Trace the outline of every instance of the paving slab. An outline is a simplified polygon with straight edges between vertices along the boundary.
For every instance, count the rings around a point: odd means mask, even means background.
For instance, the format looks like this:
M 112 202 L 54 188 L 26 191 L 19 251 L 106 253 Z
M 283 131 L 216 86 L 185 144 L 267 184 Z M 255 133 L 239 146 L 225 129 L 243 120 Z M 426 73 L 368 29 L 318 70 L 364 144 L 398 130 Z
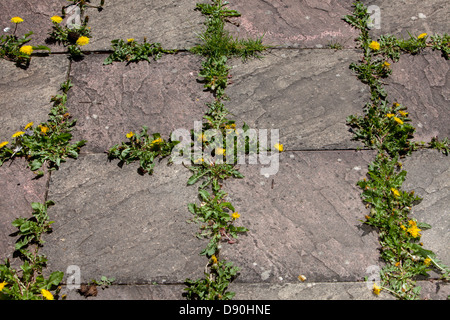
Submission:
M 66 80 L 69 67 L 69 61 L 67 57 L 53 55 L 49 57 L 33 57 L 30 66 L 26 70 L 19 68 L 12 62 L 0 59 L 0 138 L 2 141 L 10 139 L 12 134 L 17 131 L 22 130 L 26 124 L 33 121 L 37 124 L 48 119 L 48 114 L 52 106 L 51 101 L 51 97 L 59 92 L 60 84 Z
M 53 172 L 49 186 L 48 198 L 56 203 L 48 213 L 54 221 L 52 233 L 46 237 L 46 244 L 42 251 L 49 258 L 47 273 L 58 270 L 65 272 L 71 264 L 80 267 L 81 282 L 88 282 L 93 279 L 99 280 L 101 276 L 114 277 L 117 284 L 168 283 L 183 283 L 186 278 L 201 278 L 207 260 L 199 254 L 206 244 L 204 240 L 197 239 L 195 235 L 199 230 L 197 224 L 190 224 L 186 221 L 192 217 L 187 208 L 187 203 L 195 201 L 197 193 L 196 187 L 185 187 L 191 172 L 182 166 L 167 166 L 167 161 L 159 163 L 153 176 L 137 174 L 138 164 L 118 168 L 118 161 L 107 161 L 106 154 L 83 154 L 76 160 L 69 160 L 62 171 Z
M 47 184 L 49 180 L 49 175 L 45 169 L 45 176 L 35 180 L 36 176 L 27 166 L 27 162 L 23 158 L 18 158 L 13 161 L 5 162 L 0 168 L 0 179 L 1 183 L 0 192 L 1 193 L 0 202 L 0 264 L 3 264 L 6 258 L 13 259 L 14 246 L 17 239 L 13 234 L 17 231 L 17 228 L 12 226 L 12 222 L 16 219 L 21 217 L 28 218 L 32 216 L 31 202 L 37 202 L 44 203 L 47 189 Z
M 348 281 L 359 281 L 368 275 L 366 269 L 372 265 L 383 266 L 379 259 L 377 234 L 359 221 L 368 213 L 362 202 L 356 182 L 365 176 L 368 163 L 372 160 L 373 152 L 337 151 L 312 151 L 310 152 L 288 152 L 280 154 L 280 164 L 278 173 L 269 177 L 260 174 L 260 166 L 252 165 L 240 166 L 245 179 L 225 181 L 224 189 L 229 193 L 230 200 L 241 214 L 240 223 L 250 230 L 248 234 L 240 237 L 239 243 L 232 245 L 225 245 L 221 255 L 242 268 L 241 274 L 235 281 L 249 283 L 282 283 L 298 281 L 297 276 L 303 275 L 312 282 Z
M 21 17 L 24 21 L 17 26 L 16 34 L 20 37 L 31 31 L 33 32 L 32 39 L 28 44 L 33 45 L 45 45 L 49 47 L 52 52 L 62 52 L 67 51 L 64 47 L 56 44 L 52 44 L 47 42 L 49 32 L 51 32 L 53 25 L 50 18 L 55 15 L 61 15 L 62 7 L 68 4 L 66 0 L 42 0 L 38 1 L 26 0 L 2 0 L 0 3 L 0 34 L 4 35 L 13 34 L 15 26 L 10 21 L 11 18 L 17 16 Z M 12 29 L 6 33 L 4 29 L 8 27 Z
M 264 43 L 278 47 L 301 48 L 325 48 L 331 44 L 339 44 L 347 48 L 355 48 L 354 39 L 358 37 L 358 31 L 350 27 L 342 18 L 353 11 L 352 6 L 353 1 L 349 0 L 342 1 L 332 0 L 325 1 L 317 0 L 305 0 L 301 1 L 291 0 L 278 0 L 274 1 L 254 0 L 243 1 L 231 0 L 229 8 L 234 9 L 241 13 L 241 17 L 236 20 L 237 24 L 228 27 L 231 32 L 240 38 L 255 38 L 263 36 Z
M 328 50 L 284 50 L 276 49 L 264 54 L 263 59 L 250 60 L 244 63 L 239 60 L 235 60 L 231 73 L 233 77 L 233 84 L 229 86 L 227 93 L 230 97 L 231 102 L 226 105 L 239 122 L 246 122 L 251 128 L 266 129 L 279 129 L 281 140 L 287 150 L 330 149 L 344 149 L 362 147 L 359 142 L 351 141 L 353 136 L 346 124 L 346 117 L 353 114 L 361 113 L 368 99 L 368 90 L 349 69 L 349 65 L 359 59 L 359 55 L 353 50 L 332 51 Z
M 389 34 L 409 39 L 409 33 L 416 37 L 423 32 L 430 34 L 428 35 L 450 33 L 448 18 L 450 12 L 450 8 L 447 0 L 425 0 L 420 2 L 413 0 L 392 1 L 386 0 L 364 0 L 363 3 L 367 6 L 374 6 L 378 7 L 380 15 L 380 29 L 372 28 L 371 33 L 373 39 L 382 35 Z
M 450 236 L 448 231 L 450 230 L 450 211 L 449 207 L 450 199 L 450 158 L 434 150 L 423 150 L 414 153 L 403 161 L 404 165 L 404 169 L 408 172 L 404 185 L 404 190 L 409 191 L 414 190 L 416 195 L 423 198 L 422 202 L 413 208 L 413 214 L 418 220 L 430 224 L 432 228 L 421 232 L 424 246 L 435 252 L 437 256 L 445 265 L 450 266 Z
M 450 90 L 450 62 L 446 60 L 442 57 L 440 52 L 434 52 L 429 49 L 418 55 L 402 55 L 399 61 L 391 64 L 392 74 L 386 81 L 386 89 L 388 93 L 390 101 L 400 103 L 407 107 L 413 125 L 416 129 L 415 140 L 429 142 L 433 137 L 437 136 L 441 138 L 450 137 L 450 114 L 449 110 Z
M 146 36 L 148 42 L 157 42 L 167 49 L 188 49 L 199 43 L 198 34 L 202 32 L 202 29 L 205 19 L 200 12 L 195 10 L 197 0 L 184 1 L 168 0 L 140 0 L 138 1 L 105 1 L 104 10 L 100 11 L 89 7 L 86 13 L 90 18 L 89 22 L 92 32 L 92 41 L 83 49 L 90 50 L 111 50 L 111 40 L 132 38 L 141 43 Z
M 167 55 L 153 63 L 141 62 L 137 64 L 115 63 L 111 65 L 102 65 L 107 54 L 93 54 L 85 57 L 83 61 L 73 64 L 70 76 L 75 86 L 69 92 L 67 105 L 71 114 L 78 120 L 73 139 L 84 139 L 88 141 L 87 145 L 83 148 L 83 152 L 102 152 L 125 140 L 126 133 L 140 131 L 143 125 L 149 126 L 149 133 L 158 132 L 167 139 L 172 131 L 179 128 L 192 129 L 195 121 L 201 121 L 207 107 L 204 103 L 212 101 L 211 93 L 203 91 L 203 84 L 197 82 L 197 76 L 201 61 L 199 57 L 191 54 L 181 53 L 174 55 Z

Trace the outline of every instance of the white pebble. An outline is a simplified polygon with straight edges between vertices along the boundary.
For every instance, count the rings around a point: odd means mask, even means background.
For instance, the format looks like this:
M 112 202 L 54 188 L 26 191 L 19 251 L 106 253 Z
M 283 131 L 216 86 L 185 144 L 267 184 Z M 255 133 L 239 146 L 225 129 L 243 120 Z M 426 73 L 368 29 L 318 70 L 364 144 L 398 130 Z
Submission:
M 419 13 L 418 16 L 420 19 L 425 19 L 426 17 L 426 15 L 422 13 Z

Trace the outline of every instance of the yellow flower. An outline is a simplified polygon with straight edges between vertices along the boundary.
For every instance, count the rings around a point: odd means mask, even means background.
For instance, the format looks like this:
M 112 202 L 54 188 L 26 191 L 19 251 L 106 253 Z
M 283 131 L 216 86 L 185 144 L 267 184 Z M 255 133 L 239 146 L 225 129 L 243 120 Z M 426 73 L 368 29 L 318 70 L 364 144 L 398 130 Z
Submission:
M 406 227 L 404 225 L 400 225 L 401 229 L 405 231 L 406 231 Z
M 47 290 L 43 289 L 42 288 L 41 293 L 45 299 L 50 300 L 54 300 L 54 298 L 52 294 Z
M 373 286 L 373 293 L 377 295 L 379 295 L 382 289 L 381 287 L 376 285 L 375 283 Z
M 421 39 L 427 36 L 427 33 L 423 33 L 419 35 L 418 38 L 419 39 Z
M 424 261 L 424 263 L 427 267 L 431 262 L 431 259 L 430 258 L 426 258 Z
M 396 189 L 395 188 L 391 188 L 391 190 L 394 195 L 394 196 L 399 197 L 400 196 L 400 192 Z
M 28 123 L 24 128 L 26 130 L 32 126 L 33 126 L 34 123 L 32 122 Z
M 126 133 L 126 137 L 129 139 L 134 136 L 134 134 L 131 130 L 127 135 Z
M 127 41 L 128 43 L 133 42 L 136 40 L 133 38 L 128 38 Z
M 15 133 L 11 136 L 14 138 L 21 136 L 26 133 L 22 131 L 19 131 Z
M 55 15 L 56 16 L 51 17 L 51 21 L 58 24 L 62 22 L 63 20 L 64 19 L 59 16 Z
M 0 291 L 2 291 L 5 286 L 6 286 L 7 282 L 3 282 L 1 283 L 0 284 Z
M 390 118 L 396 115 L 394 114 L 389 113 L 385 115 L 387 116 L 386 117 Z
M 391 64 L 386 61 L 383 63 L 383 66 L 387 68 L 387 66 L 388 68 Z
M 277 144 L 274 145 L 274 149 L 275 148 L 280 152 L 284 151 L 282 150 L 284 149 L 282 144 L 277 143 Z
M 48 132 L 49 128 L 46 126 L 39 125 L 38 127 L 40 128 L 41 132 L 41 133 L 46 134 Z
M 18 24 L 24 21 L 22 18 L 18 17 L 13 17 L 12 19 L 11 17 L 11 22 L 16 23 L 14 24 Z
M 374 41 L 372 41 L 369 46 L 369 48 L 371 48 L 372 50 L 376 50 L 374 51 L 380 50 L 380 44 L 378 42 Z
M 212 255 L 211 259 L 213 263 L 213 264 L 217 264 L 218 260 L 215 255 Z
M 411 220 L 409 222 L 410 226 L 407 230 L 408 234 L 409 232 L 413 238 L 420 236 L 419 230 L 420 231 L 422 230 L 417 227 L 417 223 L 415 221 Z
M 199 159 L 194 160 L 194 164 L 195 162 L 196 164 L 204 162 L 204 159 L 203 158 L 199 158 Z
M 80 36 L 76 42 L 78 45 L 83 46 L 88 44 L 89 42 L 89 38 L 84 36 L 81 36 L 81 38 Z
M 163 139 L 162 138 L 158 138 L 158 139 L 153 140 L 151 144 L 156 144 L 163 143 Z
M 394 117 L 394 119 L 398 124 L 402 125 L 403 123 L 404 122 L 400 119 L 396 117 Z
M 220 148 L 217 148 L 215 149 L 215 153 L 218 155 L 224 155 L 225 153 L 225 149 L 218 147 Z
M 396 102 L 392 105 L 394 105 L 396 107 L 400 106 L 400 104 Z
M 400 115 L 401 115 L 405 117 L 409 114 L 408 113 L 401 110 L 399 111 Z
M 240 215 L 238 212 L 234 212 L 232 215 L 232 219 L 236 220 L 237 219 L 241 216 Z
M 7 141 L 3 141 L 5 142 L 0 143 L 0 149 L 7 145 L 8 144 L 10 143 Z
M 27 46 L 22 46 L 19 51 L 22 53 L 29 55 L 31 55 L 33 51 L 33 47 L 29 45 L 25 45 Z

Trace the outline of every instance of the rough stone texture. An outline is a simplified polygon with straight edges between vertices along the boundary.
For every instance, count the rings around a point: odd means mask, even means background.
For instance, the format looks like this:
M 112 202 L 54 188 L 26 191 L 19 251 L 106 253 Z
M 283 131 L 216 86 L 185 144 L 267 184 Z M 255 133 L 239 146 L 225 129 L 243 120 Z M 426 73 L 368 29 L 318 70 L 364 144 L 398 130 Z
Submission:
M 52 52 L 61 52 L 66 51 L 64 47 L 56 44 L 52 44 L 47 42 L 49 32 L 51 32 L 53 25 L 50 18 L 55 15 L 61 15 L 62 7 L 67 5 L 69 3 L 64 0 L 42 0 L 38 1 L 26 0 L 2 0 L 0 3 L 0 34 L 10 34 L 14 32 L 15 25 L 10 20 L 12 17 L 19 16 L 25 21 L 20 24 L 17 27 L 16 35 L 20 37 L 31 31 L 34 33 L 31 36 L 31 41 L 26 44 L 33 45 L 44 45 L 49 47 Z M 7 33 L 2 30 L 7 27 L 12 29 Z
M 423 198 L 422 202 L 413 208 L 414 217 L 421 221 L 430 224 L 432 228 L 421 232 L 422 236 L 421 240 L 424 244 L 424 248 L 431 249 L 442 262 L 446 265 L 450 265 L 450 254 L 448 249 L 450 246 L 450 213 L 449 209 L 450 197 L 450 159 L 446 156 L 434 150 L 427 150 L 414 153 L 404 161 L 404 169 L 408 172 L 407 177 L 403 186 L 406 191 L 414 190 L 417 195 Z
M 102 276 L 115 277 L 117 284 L 164 283 L 182 283 L 187 277 L 196 278 L 201 276 L 207 261 L 198 254 L 206 244 L 194 236 L 198 230 L 198 224 L 188 224 L 186 220 L 193 218 L 186 207 L 188 203 L 196 200 L 196 187 L 186 187 L 186 182 L 190 175 L 190 171 L 180 165 L 167 166 L 165 161 L 160 163 L 152 176 L 146 175 L 142 176 L 137 173 L 138 164 L 118 167 L 118 161 L 108 162 L 106 156 L 102 154 L 83 155 L 77 160 L 71 160 L 66 163 L 64 169 L 51 175 L 48 198 L 57 204 L 48 212 L 55 221 L 52 234 L 48 235 L 43 252 L 49 257 L 48 272 L 58 270 L 65 271 L 70 264 L 80 266 L 82 282 L 87 282 Z
M 432 137 L 438 136 L 441 138 L 450 137 L 450 114 L 448 113 L 450 96 L 450 62 L 446 60 L 442 57 L 440 52 L 434 52 L 427 50 L 419 55 L 402 55 L 398 62 L 391 64 L 392 74 L 386 81 L 387 84 L 386 89 L 388 93 L 390 101 L 395 101 L 400 103 L 407 107 L 413 125 L 416 129 L 416 135 L 415 140 L 429 142 Z
M 33 121 L 36 125 L 43 121 L 47 121 L 50 110 L 52 106 L 50 99 L 53 95 L 57 94 L 61 84 L 66 80 L 69 64 L 69 60 L 64 56 L 53 56 L 49 57 L 33 57 L 29 66 L 26 70 L 19 68 L 12 62 L 0 59 L 0 93 L 1 97 L 0 104 L 0 137 L 1 141 L 7 140 L 11 139 L 11 135 L 17 131 L 22 130 L 27 123 Z
M 379 6 L 381 14 L 380 29 L 372 29 L 370 34 L 375 38 L 381 35 L 390 34 L 407 39 L 410 37 L 408 32 L 415 37 L 424 32 L 430 35 L 437 34 L 449 33 L 448 18 L 450 11 L 447 0 L 428 0 L 418 2 L 414 0 L 403 0 L 399 1 L 381 0 L 364 0 L 363 3 L 367 6 Z
M 281 283 L 295 281 L 301 273 L 312 281 L 360 281 L 367 275 L 366 269 L 372 265 L 382 265 L 379 260 L 377 234 L 359 222 L 367 212 L 360 199 L 360 193 L 355 183 L 364 177 L 368 163 L 371 159 L 372 152 L 337 151 L 323 152 L 289 152 L 281 154 L 279 172 L 268 178 L 260 174 L 260 166 L 250 165 L 240 167 L 245 179 L 226 181 L 224 189 L 229 193 L 231 201 L 241 214 L 239 224 L 248 227 L 250 231 L 241 237 L 238 245 L 224 245 L 223 256 L 243 269 L 237 282 L 260 282 Z
M 325 48 L 331 44 L 339 44 L 347 48 L 354 48 L 354 39 L 358 36 L 358 32 L 350 27 L 342 18 L 352 12 L 352 1 L 347 0 L 343 1 L 331 0 L 327 1 L 317 0 L 280 0 L 274 1 L 254 0 L 242 1 L 230 0 L 229 8 L 234 9 L 241 13 L 241 17 L 235 20 L 239 24 L 229 28 L 238 38 L 255 38 L 263 36 L 263 43 L 277 47 L 306 48 Z
M 17 230 L 11 223 L 16 219 L 21 217 L 28 218 L 32 216 L 31 202 L 44 202 L 49 178 L 47 173 L 39 179 L 35 179 L 35 174 L 27 168 L 27 163 L 23 158 L 18 158 L 13 161 L 9 161 L 3 164 L 0 168 L 0 179 L 1 183 L 0 192 L 1 193 L 0 202 L 0 263 L 3 264 L 5 259 L 13 257 L 14 245 L 18 237 L 12 236 Z
M 212 96 L 207 92 L 203 92 L 203 85 L 196 81 L 200 63 L 199 57 L 193 55 L 181 53 L 173 56 L 165 56 L 153 63 L 142 62 L 135 64 L 118 63 L 104 66 L 103 62 L 107 55 L 91 55 L 73 66 L 71 71 L 74 87 L 69 93 L 67 105 L 71 114 L 78 120 L 73 139 L 86 139 L 89 143 L 83 148 L 83 152 L 102 152 L 125 140 L 126 133 L 140 131 L 144 125 L 149 127 L 149 133 L 158 132 L 167 139 L 172 131 L 179 128 L 190 129 L 194 128 L 194 121 L 201 121 L 206 108 L 205 102 L 210 102 Z
M 203 24 L 205 20 L 199 11 L 194 10 L 198 1 L 194 0 L 185 1 L 167 0 L 140 0 L 138 1 L 105 1 L 104 9 L 100 12 L 96 9 L 89 8 L 86 13 L 90 17 L 89 25 L 92 29 L 92 41 L 84 48 L 87 50 L 111 50 L 111 40 L 132 38 L 141 43 L 146 36 L 148 42 L 159 42 L 165 49 L 188 49 L 195 45 L 199 42 L 197 35 L 202 32 Z
M 246 122 L 250 127 L 260 129 L 279 129 L 281 140 L 287 150 L 324 149 L 343 149 L 360 147 L 361 143 L 352 141 L 352 136 L 346 123 L 346 117 L 352 114 L 360 113 L 368 98 L 368 91 L 365 85 L 358 81 L 349 69 L 349 64 L 359 59 L 358 55 L 355 51 L 346 50 L 333 52 L 321 50 L 272 50 L 261 59 L 245 62 L 235 61 L 231 73 L 233 77 L 233 84 L 229 86 L 227 93 L 232 101 L 226 105 L 236 118 L 241 122 Z

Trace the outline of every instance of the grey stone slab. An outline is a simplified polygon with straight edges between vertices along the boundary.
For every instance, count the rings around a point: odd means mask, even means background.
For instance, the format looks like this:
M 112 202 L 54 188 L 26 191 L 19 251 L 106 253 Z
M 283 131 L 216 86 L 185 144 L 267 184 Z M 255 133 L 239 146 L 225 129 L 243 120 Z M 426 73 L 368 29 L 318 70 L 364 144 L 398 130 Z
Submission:
M 450 32 L 448 17 L 450 13 L 450 9 L 446 0 L 427 0 L 418 2 L 414 0 L 391 1 L 387 0 L 364 0 L 363 3 L 367 6 L 377 6 L 380 11 L 380 29 L 372 28 L 371 33 L 372 37 L 375 38 L 385 34 L 390 34 L 407 39 L 409 39 L 409 31 L 414 37 L 422 33 L 427 33 L 430 35 L 448 33 Z
M 192 129 L 195 121 L 201 121 L 206 108 L 205 103 L 212 100 L 210 93 L 203 91 L 203 84 L 196 82 L 201 61 L 198 56 L 184 53 L 174 55 L 167 55 L 153 63 L 141 62 L 137 64 L 115 63 L 111 65 L 102 65 L 107 54 L 95 54 L 87 56 L 83 61 L 73 64 L 70 75 L 73 80 L 74 86 L 69 93 L 67 105 L 71 114 L 78 120 L 73 139 L 84 139 L 88 141 L 87 145 L 82 149 L 86 152 L 102 152 L 125 140 L 126 133 L 140 131 L 142 126 L 149 126 L 149 133 L 158 132 L 167 139 L 172 131 L 179 128 Z
M 382 266 L 379 256 L 377 235 L 375 231 L 362 224 L 367 211 L 362 202 L 356 182 L 365 176 L 368 164 L 373 156 L 373 152 L 338 151 L 284 152 L 280 155 L 280 164 L 278 173 L 268 177 L 261 175 L 260 168 L 265 165 L 252 165 L 240 166 L 245 179 L 225 181 L 224 188 L 229 194 L 230 200 L 241 215 L 238 222 L 250 230 L 246 235 L 241 235 L 238 243 L 232 245 L 224 244 L 221 256 L 241 268 L 241 273 L 235 282 L 244 283 L 283 283 L 297 281 L 298 275 L 304 275 L 310 281 L 316 282 L 345 281 L 360 281 L 367 275 L 367 268 L 371 266 Z
M 408 172 L 404 185 L 404 190 L 409 191 L 414 190 L 416 195 L 423 198 L 422 202 L 413 208 L 413 216 L 420 221 L 430 224 L 432 228 L 421 232 L 422 236 L 421 240 L 424 244 L 424 248 L 431 249 L 444 264 L 450 266 L 450 237 L 449 233 L 450 227 L 450 212 L 449 208 L 450 198 L 450 158 L 434 150 L 425 150 L 415 153 L 403 161 L 404 165 L 404 169 Z
M 351 141 L 353 136 L 346 124 L 346 117 L 352 114 L 362 113 L 362 109 L 369 99 L 367 86 L 358 81 L 349 69 L 349 65 L 359 59 L 359 55 L 351 50 L 334 51 L 330 50 L 272 50 L 264 55 L 263 59 L 253 60 L 243 63 L 239 60 L 235 62 L 231 73 L 233 77 L 233 84 L 228 87 L 227 92 L 231 99 L 227 106 L 239 122 L 246 122 L 251 128 L 266 129 L 279 129 L 281 140 L 287 150 L 328 149 L 338 149 L 355 148 L 363 146 L 359 142 Z
M 247 284 L 238 283 L 234 283 L 230 286 L 230 290 L 236 292 L 234 300 L 325 300 L 395 300 L 392 296 L 382 291 L 379 296 L 373 294 L 369 284 L 362 282 L 307 282 L 299 283 L 272 284 L 262 283 L 251 283 Z
M 20 37 L 31 31 L 33 32 L 32 39 L 28 44 L 33 45 L 46 45 L 54 52 L 61 52 L 66 51 L 64 47 L 56 44 L 52 44 L 47 42 L 49 32 L 51 32 L 53 25 L 50 18 L 55 15 L 61 15 L 62 6 L 67 6 L 68 2 L 64 0 L 42 0 L 38 1 L 26 0 L 22 0 L 18 1 L 14 0 L 2 0 L 0 4 L 0 35 L 12 34 L 14 31 L 14 24 L 10 22 L 11 17 L 20 16 L 24 21 L 17 26 L 16 34 Z M 3 30 L 8 27 L 12 29 L 7 34 Z
M 3 264 L 6 258 L 12 259 L 14 250 L 14 244 L 18 238 L 12 235 L 18 230 L 10 224 L 16 219 L 21 217 L 28 218 L 32 216 L 31 202 L 37 202 L 44 203 L 49 176 L 47 173 L 39 179 L 35 179 L 35 174 L 27 168 L 27 163 L 23 158 L 18 158 L 13 161 L 9 161 L 3 164 L 0 168 L 0 179 L 1 183 L 0 190 L 0 249 L 0 263 Z
M 386 81 L 386 89 L 388 93 L 390 101 L 400 103 L 408 108 L 409 115 L 412 121 L 412 125 L 416 128 L 415 140 L 428 142 L 433 137 L 437 136 L 441 138 L 450 137 L 450 111 L 449 107 L 450 93 L 450 62 L 444 59 L 438 51 L 434 52 L 430 50 L 426 50 L 421 55 L 410 55 L 406 54 L 402 55 L 399 61 L 391 64 L 392 74 Z
M 63 170 L 53 173 L 49 186 L 48 198 L 56 203 L 48 212 L 54 221 L 52 233 L 46 237 L 46 244 L 43 250 L 49 260 L 47 272 L 58 270 L 65 272 L 70 265 L 77 265 L 80 269 L 81 281 L 85 283 L 94 279 L 99 280 L 101 276 L 114 277 L 117 284 L 166 283 L 183 283 L 186 278 L 200 278 L 207 261 L 199 254 L 207 243 L 195 237 L 199 225 L 186 223 L 192 217 L 187 208 L 187 203 L 195 201 L 197 193 L 196 187 L 187 187 L 186 182 L 190 175 L 190 171 L 182 166 L 167 166 L 165 161 L 159 163 L 153 175 L 140 176 L 137 172 L 138 164 L 118 168 L 118 161 L 109 162 L 104 154 L 83 154 L 76 160 L 68 160 Z
M 0 138 L 2 141 L 11 139 L 11 135 L 17 131 L 22 130 L 25 125 L 30 122 L 37 124 L 48 119 L 48 114 L 52 106 L 51 101 L 51 97 L 59 92 L 60 86 L 66 79 L 69 66 L 69 60 L 64 56 L 52 56 L 48 57 L 33 57 L 30 66 L 26 70 L 19 68 L 12 62 L 4 60 L 0 60 Z
M 325 48 L 331 44 L 339 44 L 347 48 L 354 48 L 355 44 L 354 39 L 358 37 L 358 31 L 350 27 L 342 18 L 352 12 L 352 1 L 347 0 L 343 1 L 332 0 L 328 1 L 314 0 L 305 0 L 301 1 L 291 0 L 266 1 L 262 0 L 254 0 L 244 1 L 230 0 L 229 8 L 237 10 L 241 13 L 241 17 L 235 21 L 239 23 L 228 27 L 234 34 L 241 38 L 254 38 L 263 36 L 265 44 L 281 47 L 302 48 Z
M 148 42 L 157 42 L 167 49 L 187 49 L 198 43 L 198 34 L 202 32 L 202 29 L 205 19 L 200 12 L 195 10 L 197 1 L 193 0 L 188 1 L 162 0 L 141 0 L 132 2 L 116 1 L 105 1 L 104 10 L 100 11 L 90 8 L 85 13 L 90 16 L 89 25 L 91 29 L 92 41 L 83 49 L 90 50 L 111 50 L 111 40 L 132 38 L 141 43 L 146 36 Z

